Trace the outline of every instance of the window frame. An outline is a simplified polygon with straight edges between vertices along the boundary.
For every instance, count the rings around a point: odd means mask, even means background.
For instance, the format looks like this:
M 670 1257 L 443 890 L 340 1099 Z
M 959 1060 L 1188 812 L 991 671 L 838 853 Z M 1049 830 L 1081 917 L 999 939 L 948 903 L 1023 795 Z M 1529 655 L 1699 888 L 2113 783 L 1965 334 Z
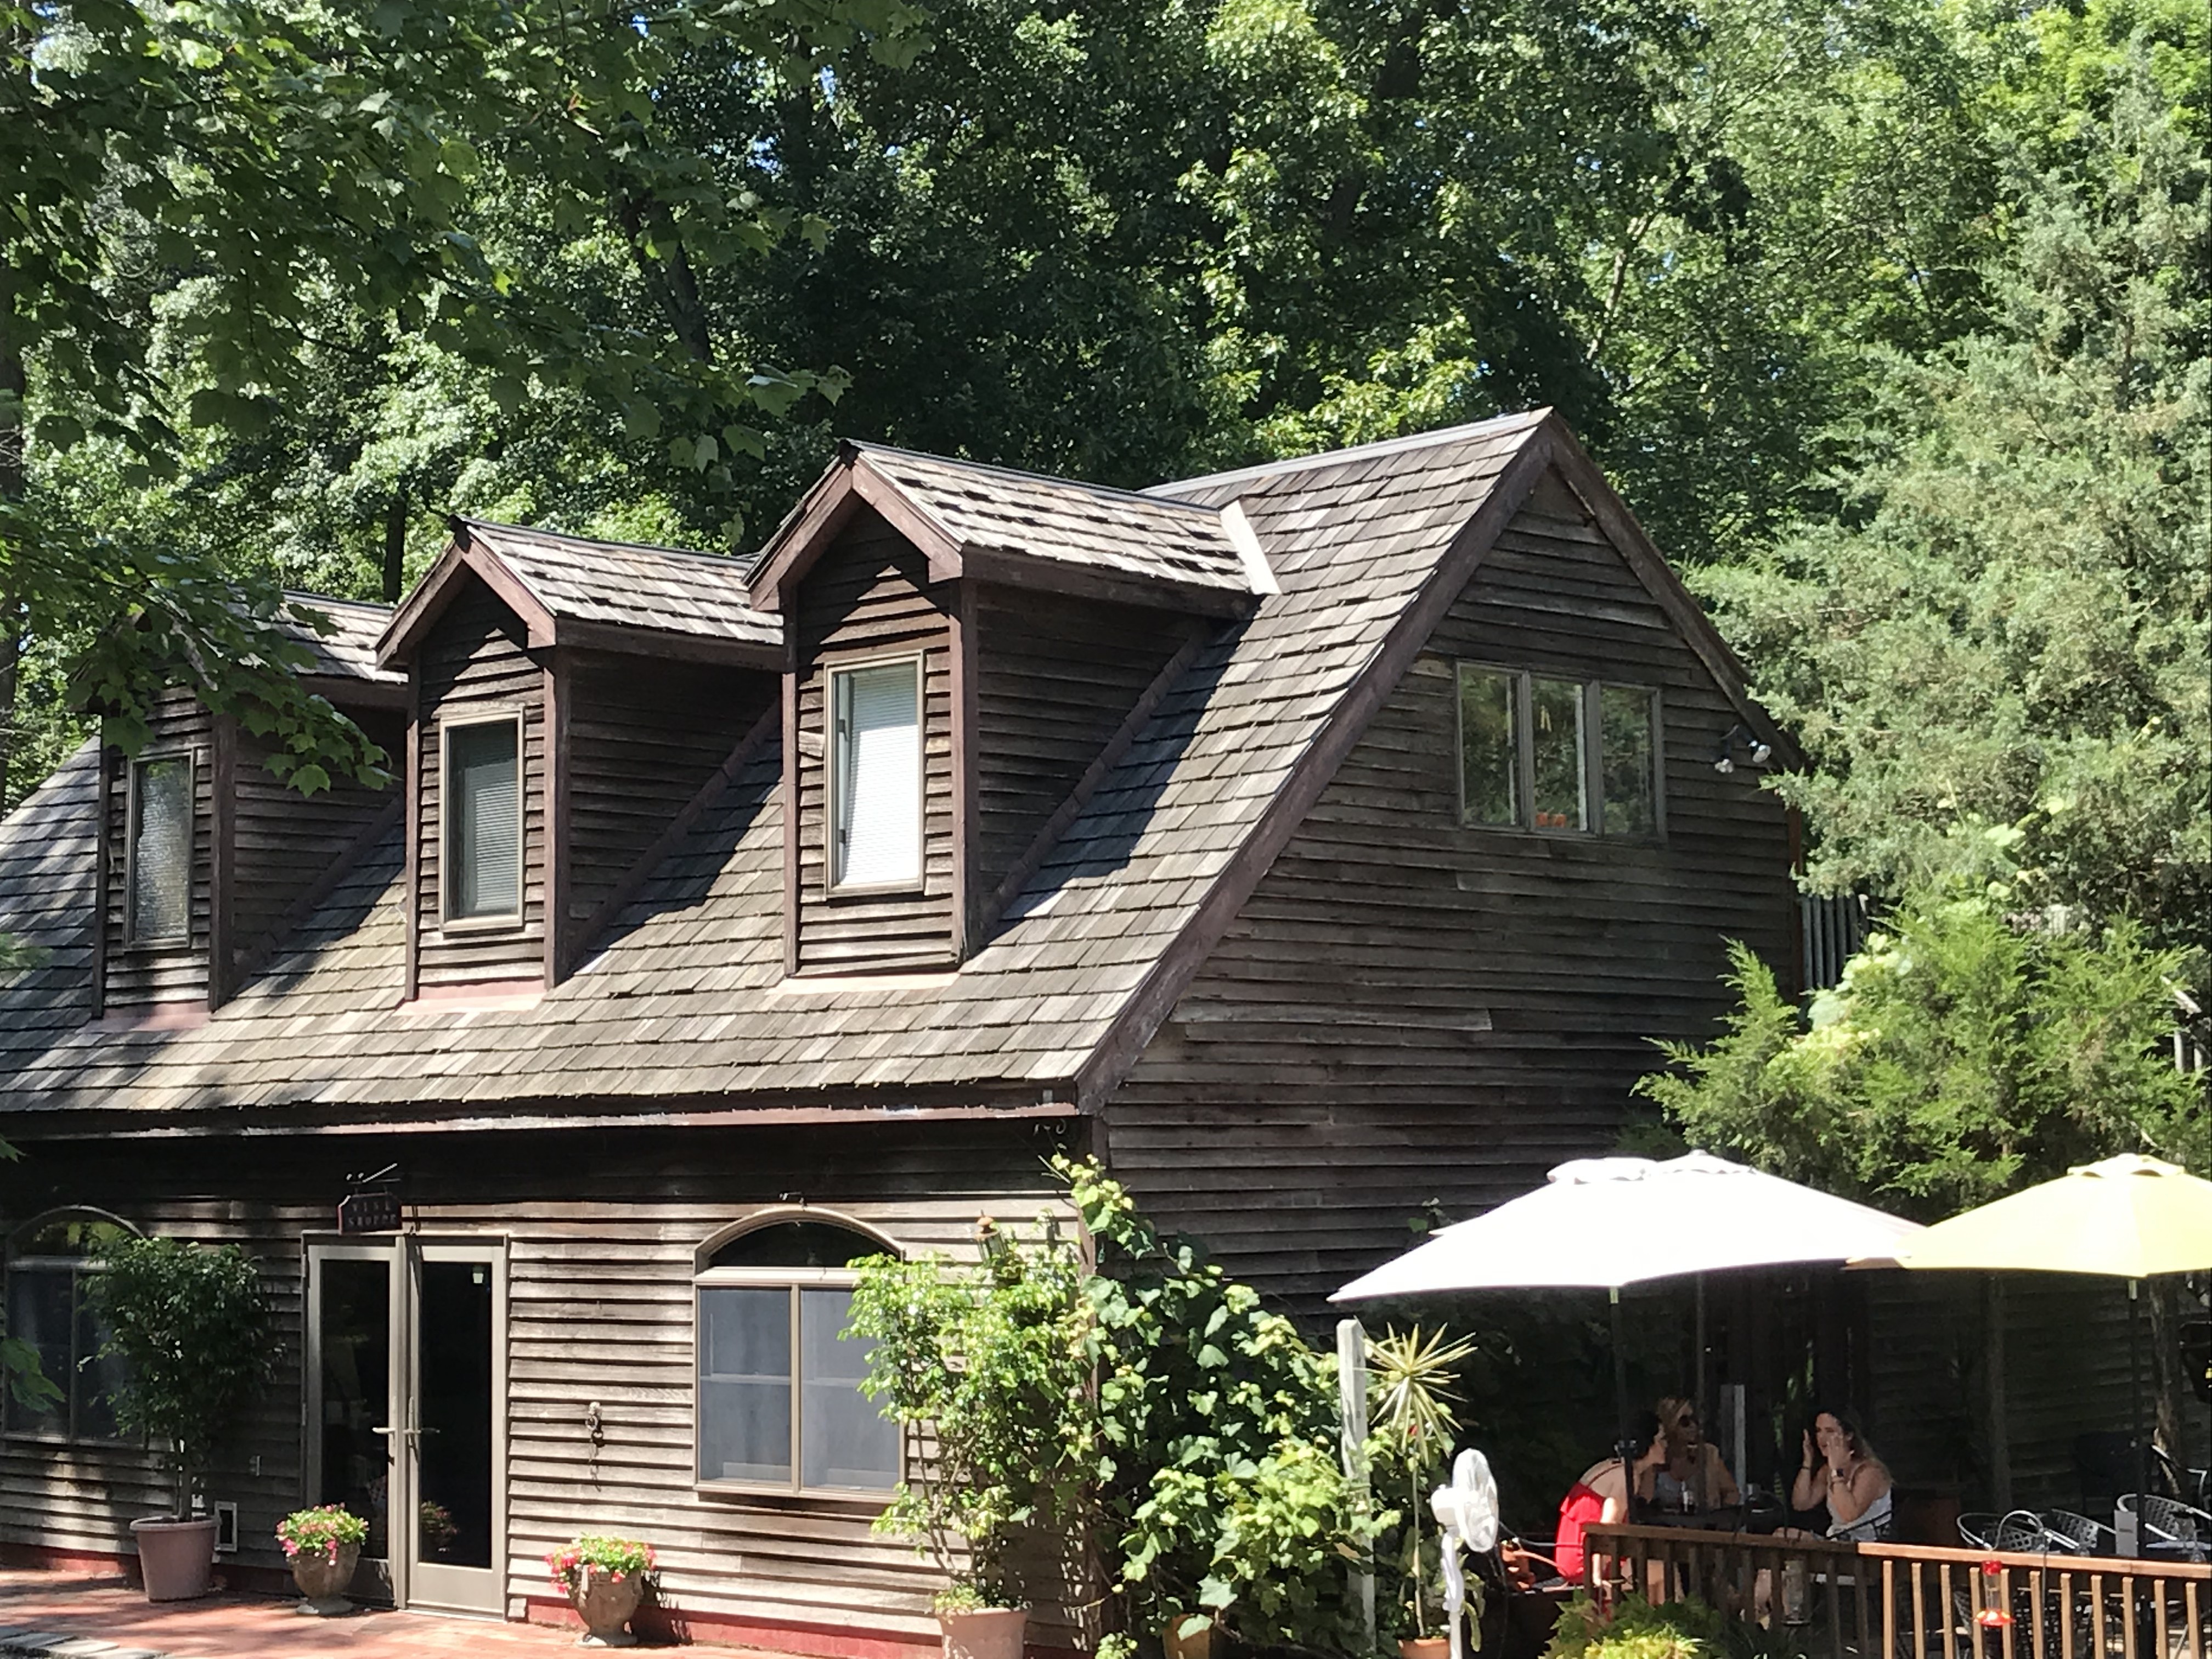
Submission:
M 879 1492 L 848 1487 L 811 1487 L 803 1485 L 804 1378 L 800 1336 L 800 1291 L 808 1289 L 852 1288 L 860 1276 L 852 1268 L 752 1267 L 714 1267 L 708 1265 L 715 1254 L 740 1237 L 788 1223 L 805 1221 L 841 1227 L 879 1247 L 882 1253 L 903 1258 L 907 1252 L 878 1230 L 848 1216 L 812 1207 L 781 1206 L 722 1229 L 697 1249 L 692 1280 L 692 1415 L 690 1456 L 695 1493 L 700 1496 L 780 1497 L 848 1504 L 880 1510 L 888 1504 L 908 1478 L 908 1437 L 902 1427 L 896 1435 L 897 1459 L 891 1486 Z M 705 1478 L 699 1472 L 701 1411 L 699 1334 L 703 1324 L 702 1291 L 716 1289 L 783 1289 L 787 1293 L 792 1356 L 790 1478 L 787 1482 Z
M 528 787 L 526 710 L 519 706 L 490 706 L 439 717 L 438 885 L 441 933 L 476 933 L 514 932 L 525 925 L 527 908 Z M 515 908 L 509 912 L 468 917 L 456 916 L 452 910 L 455 901 L 453 815 L 457 799 L 453 785 L 452 736 L 456 731 L 481 728 L 509 724 L 514 731 L 516 788 L 516 860 Z
M 1667 839 L 1664 689 L 1657 684 L 1509 665 L 1471 658 L 1453 658 L 1451 683 L 1455 821 L 1460 828 L 1478 833 L 1540 837 L 1549 840 L 1601 840 L 1625 845 L 1656 846 Z M 1475 822 L 1469 816 L 1462 678 L 1469 672 L 1504 677 L 1510 688 L 1516 821 L 1510 824 Z M 1534 823 L 1534 743 L 1533 681 L 1537 679 L 1571 684 L 1577 687 L 1582 737 L 1578 758 L 1589 828 L 1538 828 Z M 1607 689 L 1638 692 L 1645 696 L 1650 728 L 1652 827 L 1647 831 L 1609 830 L 1605 825 L 1601 693 Z
M 125 800 L 122 904 L 122 929 L 124 947 L 131 950 L 190 950 L 193 940 L 192 913 L 198 836 L 198 787 L 201 753 L 198 748 L 187 746 L 149 750 L 128 759 L 125 781 Z M 187 836 L 185 839 L 184 926 L 178 933 L 144 937 L 137 931 L 136 899 L 139 866 L 138 847 L 141 817 L 141 780 L 148 765 L 178 761 L 185 766 Z
M 82 1276 L 103 1270 L 82 1255 L 28 1255 L 18 1250 L 16 1240 L 33 1236 L 56 1222 L 79 1218 L 110 1223 L 137 1237 L 144 1237 L 141 1230 L 123 1218 L 90 1206 L 64 1206 L 40 1212 L 14 1229 L 5 1241 L 6 1260 L 0 1270 L 0 1324 L 4 1324 L 4 1315 L 16 1273 L 25 1270 L 35 1273 L 68 1272 L 70 1283 L 70 1324 L 73 1375 L 68 1378 L 48 1378 L 62 1386 L 66 1425 L 61 1431 L 21 1426 L 13 1419 L 20 1409 L 10 1397 L 0 1402 L 0 1442 L 51 1447 L 130 1449 L 143 1445 L 143 1440 L 122 1435 L 101 1436 L 79 1433 L 77 1425 L 80 1401 L 76 1382 L 84 1376 L 83 1363 L 92 1356 L 75 1353 L 82 1302 Z
M 928 769 L 926 649 L 914 649 L 884 653 L 873 652 L 823 660 L 823 894 L 833 898 L 919 894 L 926 890 L 928 857 L 927 811 Z M 842 767 L 837 714 L 838 686 L 842 678 L 859 672 L 910 664 L 914 677 L 917 763 L 914 807 L 918 855 L 915 874 L 888 881 L 861 883 L 841 880 L 838 842 Z

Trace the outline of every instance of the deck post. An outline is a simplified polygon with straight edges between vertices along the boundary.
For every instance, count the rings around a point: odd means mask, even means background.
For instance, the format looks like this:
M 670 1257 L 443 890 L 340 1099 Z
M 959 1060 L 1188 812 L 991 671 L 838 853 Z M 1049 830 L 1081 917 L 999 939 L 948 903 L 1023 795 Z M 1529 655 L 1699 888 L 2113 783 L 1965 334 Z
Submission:
M 1340 1409 L 1340 1455 L 1345 1477 L 1352 1489 L 1354 1506 L 1363 1514 L 1366 1509 L 1370 1478 L 1364 1448 L 1368 1432 L 1366 1336 L 1362 1322 L 1353 1316 L 1340 1320 L 1336 1328 Z M 1376 1582 L 1372 1572 L 1364 1571 L 1353 1575 L 1353 1586 L 1359 1605 L 1368 1651 L 1373 1652 L 1376 1640 Z M 1418 1517 L 1409 1517 L 1409 1524 L 1418 1524 Z

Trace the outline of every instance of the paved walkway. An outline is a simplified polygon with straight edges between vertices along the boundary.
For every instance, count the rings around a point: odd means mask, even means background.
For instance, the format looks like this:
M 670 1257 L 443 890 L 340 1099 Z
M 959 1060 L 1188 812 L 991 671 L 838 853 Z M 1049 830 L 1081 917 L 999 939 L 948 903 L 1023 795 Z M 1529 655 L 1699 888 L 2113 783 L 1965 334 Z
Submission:
M 350 1659 L 416 1659 L 419 1656 L 477 1655 L 485 1659 L 577 1654 L 576 1634 L 522 1625 L 371 1610 L 338 1619 L 318 1620 L 298 1615 L 291 1599 L 225 1595 L 155 1606 L 118 1579 L 21 1570 L 0 1570 L 0 1655 L 9 1659 L 321 1659 L 334 1654 Z

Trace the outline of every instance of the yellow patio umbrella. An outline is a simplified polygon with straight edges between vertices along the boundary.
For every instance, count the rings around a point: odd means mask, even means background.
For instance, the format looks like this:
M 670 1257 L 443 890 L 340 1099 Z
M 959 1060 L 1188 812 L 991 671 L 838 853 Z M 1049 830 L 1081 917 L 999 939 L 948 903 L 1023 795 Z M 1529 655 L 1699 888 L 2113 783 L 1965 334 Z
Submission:
M 2072 1168 L 2067 1175 L 1928 1227 L 1902 1243 L 1893 1259 L 1906 1269 L 2051 1272 L 2096 1274 L 2130 1281 L 2130 1353 L 2136 1439 L 2146 1462 L 2137 1494 L 2148 1489 L 2148 1443 L 2143 1431 L 2139 1335 L 2136 1314 L 2136 1282 L 2155 1275 L 2212 1268 L 2212 1183 L 2159 1160 L 2130 1153 Z
M 1901 1243 L 1893 1257 L 1905 1268 L 2072 1273 L 2139 1279 L 2163 1273 L 2212 1268 L 2212 1184 L 2172 1164 L 2130 1153 L 2074 1168 L 2066 1175 L 1929 1227 Z

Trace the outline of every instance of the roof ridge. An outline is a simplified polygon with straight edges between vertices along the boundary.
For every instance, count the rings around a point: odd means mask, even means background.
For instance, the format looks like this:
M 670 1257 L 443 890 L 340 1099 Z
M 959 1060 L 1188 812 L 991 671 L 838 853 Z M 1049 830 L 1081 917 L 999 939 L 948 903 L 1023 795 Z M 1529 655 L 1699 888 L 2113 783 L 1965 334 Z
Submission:
M 936 463 L 961 470 L 1080 490 L 1102 497 L 1138 502 L 1152 507 L 1175 507 L 1217 518 L 1219 509 L 1153 493 L 1151 489 L 1130 489 L 1065 477 L 864 441 L 844 440 L 858 452 L 888 454 Z
M 397 605 L 389 603 L 349 599 L 304 590 L 288 589 L 280 590 L 283 598 L 290 601 L 299 601 L 318 605 L 331 605 L 375 611 L 388 616 L 397 610 Z
M 750 568 L 750 556 L 741 554 L 717 554 L 695 550 L 591 537 L 531 526 L 454 514 L 453 518 L 465 525 L 495 532 L 503 532 L 588 546 L 645 553 L 710 564 L 742 574 Z
M 1532 410 L 1355 446 L 1165 482 L 1147 489 L 1159 493 L 1154 499 L 1177 499 L 1170 492 L 1212 487 L 1248 478 L 1255 480 L 1389 454 L 1400 453 L 1463 440 L 1478 434 L 1492 435 L 1540 423 L 1554 412 L 1551 404 Z

